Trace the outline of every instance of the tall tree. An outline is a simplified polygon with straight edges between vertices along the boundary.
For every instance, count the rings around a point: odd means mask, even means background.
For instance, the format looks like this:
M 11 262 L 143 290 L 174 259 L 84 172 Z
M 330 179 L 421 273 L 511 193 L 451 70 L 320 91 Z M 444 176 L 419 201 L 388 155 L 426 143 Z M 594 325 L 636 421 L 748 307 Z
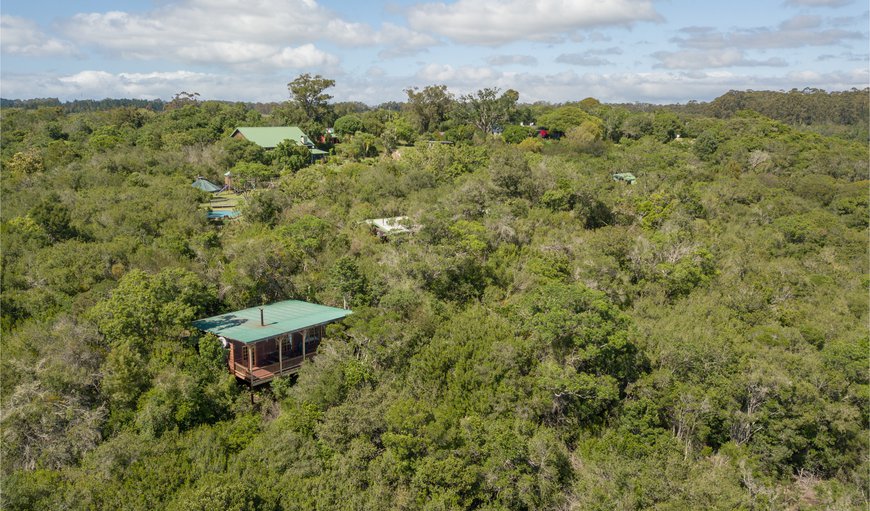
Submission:
M 408 99 L 407 106 L 415 120 L 421 133 L 434 130 L 447 118 L 454 101 L 454 97 L 447 89 L 447 85 L 430 85 L 420 90 L 416 87 L 405 89 Z
M 325 78 L 320 75 L 316 75 L 312 77 L 308 72 L 300 75 L 288 84 L 288 89 L 291 95 L 291 100 L 301 107 L 307 116 L 314 121 L 321 122 L 329 108 L 328 101 L 333 97 L 323 92 L 336 84 L 334 80 Z
M 515 110 L 520 94 L 511 88 L 499 96 L 500 88 L 485 88 L 475 93 L 461 96 L 462 109 L 460 111 L 460 117 L 469 122 L 485 133 L 490 134 L 500 124 L 506 122 L 510 118 L 511 112 Z

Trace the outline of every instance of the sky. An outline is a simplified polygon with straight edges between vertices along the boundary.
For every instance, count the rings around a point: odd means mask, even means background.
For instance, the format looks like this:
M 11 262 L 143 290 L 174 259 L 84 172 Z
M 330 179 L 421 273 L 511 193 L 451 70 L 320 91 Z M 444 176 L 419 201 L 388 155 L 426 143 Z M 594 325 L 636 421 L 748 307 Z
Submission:
M 288 83 L 303 72 L 335 79 L 334 101 L 358 101 L 371 105 L 407 99 L 404 89 L 444 84 L 457 96 L 488 87 L 518 90 L 521 102 L 567 102 L 593 97 L 603 102 L 684 103 L 691 100 L 709 101 L 731 90 L 786 90 L 810 87 L 833 91 L 868 87 L 868 27 L 870 20 L 867 0 L 459 0 L 438 2 L 398 0 L 4 0 L 0 6 L 0 97 L 11 99 L 56 97 L 62 100 L 116 98 L 171 99 L 178 91 L 198 92 L 201 99 L 260 102 L 289 100 Z

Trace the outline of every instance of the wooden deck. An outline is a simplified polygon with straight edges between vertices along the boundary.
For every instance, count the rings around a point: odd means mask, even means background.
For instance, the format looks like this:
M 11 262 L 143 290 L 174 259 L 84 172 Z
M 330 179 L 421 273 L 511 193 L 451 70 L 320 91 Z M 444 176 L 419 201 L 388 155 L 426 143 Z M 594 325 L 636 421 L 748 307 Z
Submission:
M 258 366 L 253 366 L 250 373 L 247 366 L 237 361 L 234 365 L 234 374 L 239 378 L 255 386 L 266 383 L 278 376 L 297 373 L 301 367 L 304 360 L 315 358 L 315 353 L 311 353 L 304 356 L 299 356 L 290 358 L 286 358 L 280 363 L 276 362 L 268 365 Z M 250 377 L 253 372 L 253 379 Z

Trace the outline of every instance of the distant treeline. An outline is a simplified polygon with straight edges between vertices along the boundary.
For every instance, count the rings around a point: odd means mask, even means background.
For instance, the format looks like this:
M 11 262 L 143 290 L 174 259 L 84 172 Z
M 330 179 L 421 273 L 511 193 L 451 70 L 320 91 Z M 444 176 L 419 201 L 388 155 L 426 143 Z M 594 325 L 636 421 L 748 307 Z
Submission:
M 830 92 L 813 88 L 806 88 L 802 90 L 794 89 L 787 92 L 781 91 L 730 91 L 710 102 L 701 102 L 691 101 L 686 104 L 668 105 L 664 107 L 675 112 L 722 118 L 728 118 L 742 110 L 752 110 L 779 121 L 795 125 L 835 124 L 842 125 L 866 125 L 870 119 L 870 88 L 859 90 L 854 88 L 848 91 Z M 624 106 L 630 109 L 651 110 L 664 108 L 660 105 L 636 104 Z
M 689 101 L 685 104 L 658 105 L 649 103 L 615 104 L 633 111 L 649 111 L 665 109 L 676 112 L 721 118 L 728 118 L 742 110 L 752 110 L 779 121 L 796 125 L 836 124 L 841 125 L 867 125 L 870 120 L 870 88 L 830 92 L 814 88 L 786 91 L 730 91 L 710 102 Z M 28 100 L 12 99 L 0 99 L 0 108 L 15 108 L 34 109 L 45 107 L 62 106 L 66 113 L 92 112 L 122 107 L 144 108 L 156 112 L 165 110 L 172 103 L 161 100 L 125 99 L 82 100 L 62 102 L 55 98 L 37 98 Z M 243 102 L 245 106 L 268 115 L 282 103 L 273 102 L 261 103 Z M 360 102 L 346 102 L 347 110 L 354 112 L 363 112 L 371 108 Z M 390 102 L 378 106 L 383 109 L 400 111 L 404 103 Z
M 62 102 L 57 98 L 11 99 L 0 98 L 0 108 L 11 108 L 34 109 L 45 107 L 62 107 L 66 113 L 78 113 L 108 110 L 121 107 L 127 107 L 142 108 L 156 112 L 163 111 L 167 103 L 162 100 L 128 99 L 77 100 L 66 102 Z

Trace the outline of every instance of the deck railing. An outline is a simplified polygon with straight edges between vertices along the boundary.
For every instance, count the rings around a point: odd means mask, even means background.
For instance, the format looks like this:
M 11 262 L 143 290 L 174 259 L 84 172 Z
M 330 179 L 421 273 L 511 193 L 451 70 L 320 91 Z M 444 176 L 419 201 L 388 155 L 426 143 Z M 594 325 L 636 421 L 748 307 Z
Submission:
M 293 374 L 299 371 L 304 360 L 314 358 L 316 353 L 311 353 L 304 356 L 286 357 L 280 362 L 271 363 L 267 365 L 253 366 L 250 371 L 246 363 L 240 362 L 234 362 L 234 374 L 238 377 L 250 382 L 254 385 L 265 383 L 278 376 L 285 374 Z

